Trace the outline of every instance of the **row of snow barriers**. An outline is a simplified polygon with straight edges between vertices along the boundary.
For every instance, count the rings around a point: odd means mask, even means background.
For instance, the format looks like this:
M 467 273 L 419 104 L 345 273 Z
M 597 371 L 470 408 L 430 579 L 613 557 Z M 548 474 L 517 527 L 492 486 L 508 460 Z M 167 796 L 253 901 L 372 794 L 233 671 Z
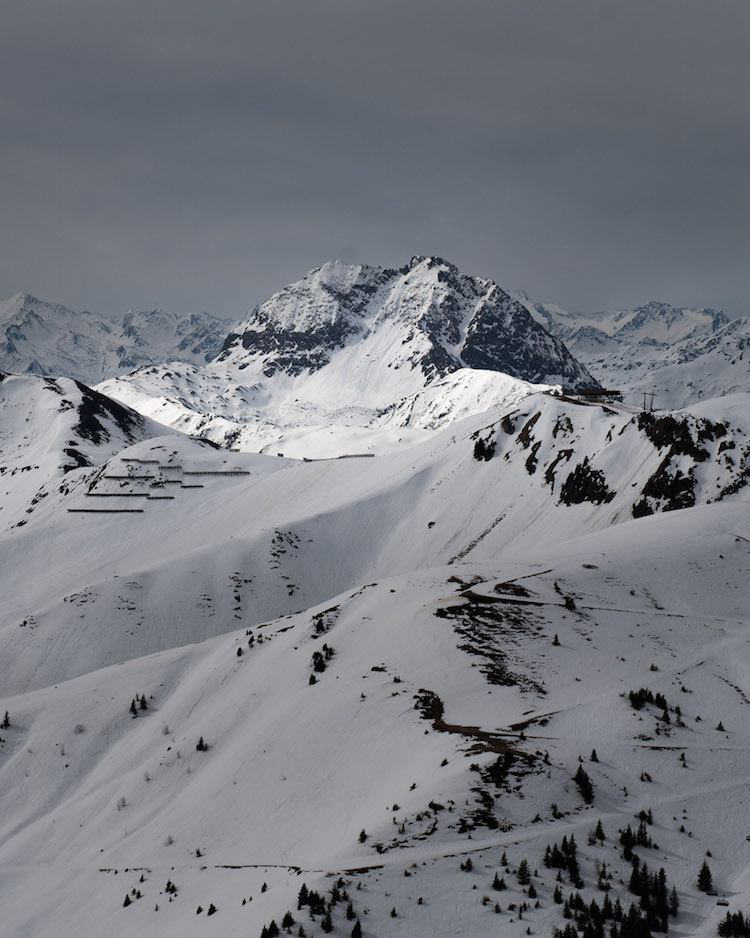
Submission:
M 327 461 L 345 459 L 370 458 L 374 458 L 375 454 L 373 453 L 355 453 L 353 454 L 342 454 L 338 456 L 330 457 L 325 457 L 317 459 L 303 457 L 303 462 L 323 461 Z
M 248 470 L 183 470 L 181 465 L 163 464 L 156 460 L 148 460 L 129 458 L 123 462 L 140 466 L 154 466 L 162 472 L 175 471 L 190 477 L 206 476 L 239 477 L 252 475 Z M 149 488 L 162 488 L 167 485 L 177 485 L 182 489 L 197 489 L 205 487 L 202 483 L 186 483 L 178 479 L 165 479 L 154 473 L 142 473 L 140 474 L 116 474 L 100 477 L 104 481 L 148 482 Z M 105 498 L 139 498 L 153 501 L 175 500 L 175 495 L 152 494 L 148 492 L 90 492 L 85 493 L 86 497 Z M 144 508 L 67 508 L 68 513 L 103 514 L 144 514 Z

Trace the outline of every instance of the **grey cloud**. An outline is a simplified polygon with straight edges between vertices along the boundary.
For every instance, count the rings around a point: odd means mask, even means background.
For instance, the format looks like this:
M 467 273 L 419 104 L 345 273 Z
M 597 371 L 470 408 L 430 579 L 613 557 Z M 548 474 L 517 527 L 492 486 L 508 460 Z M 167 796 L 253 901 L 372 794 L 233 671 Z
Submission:
M 470 271 L 562 304 L 586 308 L 635 304 L 651 298 L 724 307 L 731 313 L 749 312 L 747 275 L 750 129 L 746 92 L 750 71 L 744 44 L 750 19 L 747 0 L 710 5 L 692 0 L 606 2 L 393 0 L 253 0 L 155 0 L 106 5 L 92 0 L 6 4 L 0 40 L 1 183 L 0 296 L 24 289 L 79 307 L 165 306 L 186 311 L 200 307 L 231 317 L 311 267 L 343 252 L 362 261 L 396 265 L 415 253 L 442 253 Z

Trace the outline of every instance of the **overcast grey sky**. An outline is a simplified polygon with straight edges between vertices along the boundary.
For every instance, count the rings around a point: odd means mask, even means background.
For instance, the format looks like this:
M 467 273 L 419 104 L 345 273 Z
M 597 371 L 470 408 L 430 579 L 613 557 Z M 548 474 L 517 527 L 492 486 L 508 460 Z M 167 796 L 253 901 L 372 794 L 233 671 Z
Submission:
M 750 314 L 750 1 L 741 0 L 306 0 L 4 0 L 0 30 L 0 298 L 22 290 L 71 306 L 110 312 L 159 306 L 182 312 L 204 309 L 231 318 L 329 258 L 398 266 L 415 254 L 440 254 L 470 272 L 568 307 L 588 310 L 636 305 L 653 298 Z

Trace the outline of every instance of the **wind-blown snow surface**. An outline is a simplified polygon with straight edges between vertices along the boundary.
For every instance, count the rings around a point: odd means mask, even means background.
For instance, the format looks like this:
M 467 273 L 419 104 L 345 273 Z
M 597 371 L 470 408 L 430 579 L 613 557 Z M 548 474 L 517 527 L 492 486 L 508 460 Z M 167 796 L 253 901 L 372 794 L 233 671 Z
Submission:
M 0 368 L 11 372 L 70 377 L 90 384 L 148 363 L 174 359 L 197 363 L 211 360 L 220 349 L 228 325 L 205 312 L 184 317 L 158 309 L 150 311 L 129 311 L 122 316 L 110 318 L 90 312 L 77 313 L 60 304 L 48 303 L 22 293 L 0 303 Z
M 750 689 L 747 636 L 750 460 L 746 394 L 659 418 L 536 394 L 509 409 L 466 419 L 428 441 L 390 456 L 306 462 L 222 451 L 180 435 L 147 438 L 64 473 L 64 493 L 37 502 L 26 523 L 0 534 L 0 685 L 10 725 L 0 731 L 0 888 L 4 933 L 10 935 L 253 935 L 289 909 L 310 935 L 321 935 L 320 916 L 295 907 L 302 882 L 328 896 L 340 877 L 366 936 L 551 932 L 565 922 L 552 897 L 556 872 L 542 866 L 545 846 L 575 833 L 586 900 L 598 897 L 596 862 L 613 872 L 613 895 L 632 902 L 617 832 L 650 808 L 652 847 L 636 850 L 653 871 L 663 866 L 682 904 L 670 934 L 709 934 L 720 912 L 693 884 L 708 848 L 716 885 L 736 908 L 750 905 L 745 819 L 750 775 L 746 711 Z M 670 720 L 652 703 L 634 711 L 626 695 L 643 687 L 665 696 Z M 513 872 L 525 856 L 532 867 L 540 908 L 523 892 Z M 572 780 L 580 754 L 595 789 L 588 807 Z M 351 934 L 345 900 L 332 908 L 334 934 Z M 31 492 L 11 489 L 13 516 L 21 515 Z M 29 445 L 21 418 L 8 445 Z M 607 840 L 586 843 L 599 817 Z M 497 870 L 509 889 L 491 888 Z

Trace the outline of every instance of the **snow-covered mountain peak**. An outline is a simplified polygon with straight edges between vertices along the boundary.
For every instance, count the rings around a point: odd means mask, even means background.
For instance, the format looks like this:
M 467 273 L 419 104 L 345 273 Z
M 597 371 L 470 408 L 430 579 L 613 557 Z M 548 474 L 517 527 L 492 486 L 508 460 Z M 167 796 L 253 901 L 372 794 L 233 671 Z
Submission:
M 715 331 L 730 321 L 723 312 L 707 308 L 695 308 L 676 307 L 668 303 L 653 300 L 637 308 L 633 312 L 614 334 L 619 338 L 630 341 L 640 341 L 646 339 L 664 343 L 669 343 Z
M 466 366 L 501 371 L 524 380 L 543 382 L 555 379 L 574 384 L 591 378 L 562 345 L 534 321 L 526 309 L 492 281 L 466 275 L 442 258 L 418 255 L 399 269 L 344 264 L 338 260 L 325 264 L 277 293 L 253 310 L 227 339 L 219 361 L 269 377 L 280 372 L 295 378 L 304 372 L 311 374 L 344 358 L 358 370 L 378 371 L 378 381 L 389 383 L 387 369 L 405 369 L 414 376 L 405 393 L 415 393 L 425 384 Z

